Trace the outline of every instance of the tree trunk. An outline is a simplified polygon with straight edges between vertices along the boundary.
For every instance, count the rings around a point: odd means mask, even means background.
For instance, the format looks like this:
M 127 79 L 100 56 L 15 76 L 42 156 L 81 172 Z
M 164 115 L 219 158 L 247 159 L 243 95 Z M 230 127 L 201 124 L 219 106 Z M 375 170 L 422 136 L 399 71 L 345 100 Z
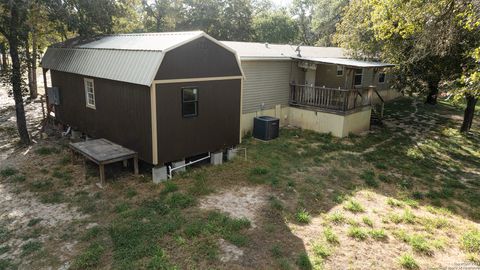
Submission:
M 6 45 L 5 43 L 1 43 L 0 45 L 1 61 L 2 61 L 1 66 L 3 71 L 7 70 L 8 68 L 7 54 L 6 49 Z
M 467 105 L 464 112 L 464 117 L 462 125 L 460 131 L 465 133 L 470 131 L 474 117 L 475 107 L 478 100 L 478 99 L 479 98 L 469 94 L 466 94 L 466 97 Z
M 429 82 L 428 83 L 428 92 L 429 90 L 427 97 L 425 104 L 436 105 L 437 103 L 437 98 L 439 90 L 439 81 L 431 81 Z
M 30 144 L 30 138 L 28 132 L 23 101 L 21 85 L 21 69 L 19 56 L 18 51 L 18 45 L 19 43 L 17 29 L 18 25 L 17 16 L 18 18 L 17 10 L 14 4 L 11 10 L 11 17 L 10 21 L 11 31 L 10 35 L 8 39 L 9 42 L 10 54 L 12 62 L 12 72 L 11 81 L 13 88 L 13 93 L 15 102 L 16 118 L 17 127 L 21 141 L 22 143 L 26 145 Z
M 33 88 L 32 80 L 32 70 L 31 61 L 32 63 L 31 57 L 29 41 L 27 40 L 25 43 L 25 51 L 26 61 L 27 71 L 28 87 L 30 95 L 31 99 L 34 91 Z
M 36 99 L 38 95 L 37 78 L 37 72 L 36 74 L 37 68 L 37 34 L 36 30 L 32 30 L 32 52 L 31 63 L 32 75 L 32 82 L 31 80 L 32 87 L 30 90 L 30 96 L 32 99 Z

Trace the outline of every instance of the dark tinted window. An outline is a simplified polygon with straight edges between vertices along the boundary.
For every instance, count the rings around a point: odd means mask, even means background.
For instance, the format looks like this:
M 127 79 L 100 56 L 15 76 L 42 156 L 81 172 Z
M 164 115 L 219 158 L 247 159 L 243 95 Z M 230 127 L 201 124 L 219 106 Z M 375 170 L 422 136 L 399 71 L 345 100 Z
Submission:
M 359 86 L 362 85 L 362 80 L 363 74 L 362 69 L 357 69 L 355 70 L 354 79 L 354 84 L 355 86 Z
M 378 78 L 379 83 L 384 83 L 385 81 L 385 73 L 379 73 L 379 80 Z
M 183 117 L 194 117 L 198 115 L 198 89 L 196 88 L 183 88 L 182 91 L 182 113 Z

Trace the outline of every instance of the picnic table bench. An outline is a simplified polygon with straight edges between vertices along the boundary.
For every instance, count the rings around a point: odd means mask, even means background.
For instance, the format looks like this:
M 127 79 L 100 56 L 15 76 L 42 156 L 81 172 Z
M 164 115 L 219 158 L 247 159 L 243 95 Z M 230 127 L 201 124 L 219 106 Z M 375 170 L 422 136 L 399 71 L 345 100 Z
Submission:
M 99 166 L 100 178 L 100 185 L 103 186 L 105 179 L 105 170 L 104 166 L 111 163 L 123 161 L 125 166 L 127 161 L 126 160 L 133 159 L 134 163 L 134 171 L 135 175 L 138 175 L 138 153 L 134 151 L 112 142 L 106 139 L 98 139 L 83 141 L 82 142 L 70 143 L 69 146 L 74 152 L 77 152 L 82 155 L 87 159 L 95 163 Z

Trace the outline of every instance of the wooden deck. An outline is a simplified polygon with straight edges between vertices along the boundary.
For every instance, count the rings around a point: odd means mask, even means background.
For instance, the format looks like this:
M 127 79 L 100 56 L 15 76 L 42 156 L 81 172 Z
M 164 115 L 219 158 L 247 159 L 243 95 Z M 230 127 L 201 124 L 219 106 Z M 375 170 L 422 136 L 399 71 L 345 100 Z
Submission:
M 72 150 L 82 155 L 87 159 L 99 165 L 100 175 L 100 185 L 103 186 L 105 179 L 105 171 L 104 166 L 108 164 L 121 161 L 125 162 L 130 159 L 133 159 L 134 163 L 134 172 L 136 176 L 138 173 L 138 154 L 132 150 L 126 148 L 120 145 L 114 143 L 106 139 L 97 139 L 74 143 L 68 144 Z

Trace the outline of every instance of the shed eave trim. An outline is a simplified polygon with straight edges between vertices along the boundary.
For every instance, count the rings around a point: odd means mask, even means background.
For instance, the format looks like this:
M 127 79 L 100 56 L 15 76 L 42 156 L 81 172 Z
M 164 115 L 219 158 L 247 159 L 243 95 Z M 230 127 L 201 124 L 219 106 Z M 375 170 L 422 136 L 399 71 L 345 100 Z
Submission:
M 154 84 L 164 84 L 173 83 L 192 82 L 211 81 L 226 80 L 230 80 L 241 79 L 245 78 L 242 76 L 224 76 L 220 77 L 209 77 L 191 78 L 175 79 L 155 80 L 151 83 Z

